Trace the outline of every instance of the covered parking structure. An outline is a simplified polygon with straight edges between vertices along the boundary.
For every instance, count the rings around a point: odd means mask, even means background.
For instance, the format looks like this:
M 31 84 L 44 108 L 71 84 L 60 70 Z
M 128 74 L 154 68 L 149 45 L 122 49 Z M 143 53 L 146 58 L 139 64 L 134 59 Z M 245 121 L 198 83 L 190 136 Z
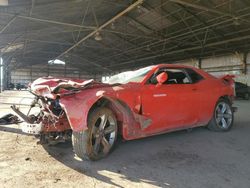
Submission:
M 114 0 L 0 0 L 0 89 L 9 89 L 11 85 L 26 84 L 40 77 L 49 76 L 87 79 L 92 78 L 99 80 L 120 72 L 160 63 L 176 63 L 194 66 L 205 70 L 213 74 L 235 74 L 238 81 L 250 84 L 250 0 L 242 0 Z M 234 117 L 234 125 L 232 131 L 221 133 L 209 131 L 205 128 L 199 128 L 184 130 L 143 139 L 123 142 L 119 138 L 115 151 L 106 158 L 93 162 L 80 160 L 73 152 L 71 142 L 61 143 L 54 146 L 36 144 L 37 139 L 22 132 L 20 124 L 7 125 L 0 120 L 0 186 L 5 187 L 127 187 L 178 187 L 182 188 L 219 187 L 225 188 L 234 187 L 249 187 L 250 183 L 250 157 L 249 116 L 250 112 L 249 101 L 241 100 L 236 100 L 234 106 L 238 107 L 238 111 Z M 0 117 L 11 112 L 10 105 L 15 104 L 24 112 L 30 113 L 29 107 L 35 97 L 27 91 L 6 91 L 0 93 Z M 192 102 L 190 111 L 196 108 Z M 54 140 L 58 139 L 58 135 L 54 136 Z M 200 110 L 204 109 L 203 105 Z
M 41 76 L 56 76 L 86 78 L 92 77 L 99 79 L 103 76 L 111 75 L 124 70 L 129 70 L 153 64 L 166 63 L 180 63 L 193 65 L 211 72 L 232 72 L 240 75 L 239 79 L 243 82 L 249 82 L 247 67 L 250 62 L 248 53 L 250 48 L 250 18 L 250 2 L 246 0 L 235 1 L 231 0 L 188 1 L 180 0 L 141 0 L 135 1 L 105 0 L 92 1 L 88 0 L 55 0 L 51 1 L 45 0 L 0 0 L 0 42 L 1 56 L 3 60 L 4 78 L 3 84 L 5 88 L 11 83 L 24 82 L 29 82 Z M 49 65 L 47 61 L 59 59 L 67 63 L 58 65 L 53 61 Z

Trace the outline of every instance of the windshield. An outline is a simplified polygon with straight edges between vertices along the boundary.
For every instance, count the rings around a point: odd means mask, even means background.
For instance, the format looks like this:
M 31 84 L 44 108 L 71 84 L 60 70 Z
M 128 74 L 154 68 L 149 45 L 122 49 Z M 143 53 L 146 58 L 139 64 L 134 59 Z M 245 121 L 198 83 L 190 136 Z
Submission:
M 133 71 L 128 71 L 120 73 L 116 75 L 112 76 L 108 79 L 107 83 L 112 84 L 118 83 L 123 84 L 125 84 L 129 82 L 133 82 L 140 83 L 144 78 L 147 74 L 154 66 L 150 66 L 148 67 L 143 68 Z

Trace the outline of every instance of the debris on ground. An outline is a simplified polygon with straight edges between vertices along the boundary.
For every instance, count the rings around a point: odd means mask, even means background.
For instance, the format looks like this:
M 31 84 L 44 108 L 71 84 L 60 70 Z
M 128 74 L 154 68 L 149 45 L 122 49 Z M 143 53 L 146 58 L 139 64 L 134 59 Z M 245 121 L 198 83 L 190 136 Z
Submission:
M 25 158 L 25 161 L 30 161 L 31 159 L 32 158 L 29 157 Z
M 61 181 L 61 179 L 60 178 L 56 178 L 54 181 L 54 183 L 58 183 L 56 182 Z
M 16 124 L 21 122 L 19 118 L 17 116 L 10 113 L 6 115 L 4 115 L 4 116 L 0 118 L 0 125 L 12 124 Z

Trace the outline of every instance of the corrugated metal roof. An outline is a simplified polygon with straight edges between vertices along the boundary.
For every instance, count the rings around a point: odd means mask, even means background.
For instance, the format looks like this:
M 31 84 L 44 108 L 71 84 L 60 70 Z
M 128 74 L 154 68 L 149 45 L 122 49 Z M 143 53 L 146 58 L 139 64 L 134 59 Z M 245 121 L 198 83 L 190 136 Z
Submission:
M 250 47 L 250 2 L 247 0 L 216 0 L 202 1 L 190 0 L 147 0 L 124 15 L 111 24 L 99 31 L 101 40 L 96 41 L 94 35 L 73 48 L 70 52 L 63 54 L 60 58 L 73 65 L 81 69 L 89 69 L 91 66 L 91 72 L 104 73 L 109 69 L 111 71 L 116 71 L 165 62 L 169 63 L 189 58 L 200 58 L 210 56 L 216 54 L 225 54 L 227 53 L 249 51 Z M 57 57 L 104 23 L 135 2 L 136 1 L 108 0 L 15 0 L 8 0 L 8 6 L 0 6 L 0 45 L 1 53 L 4 59 L 10 63 L 13 57 L 17 62 L 15 66 L 25 67 L 30 65 L 47 63 L 47 61 Z

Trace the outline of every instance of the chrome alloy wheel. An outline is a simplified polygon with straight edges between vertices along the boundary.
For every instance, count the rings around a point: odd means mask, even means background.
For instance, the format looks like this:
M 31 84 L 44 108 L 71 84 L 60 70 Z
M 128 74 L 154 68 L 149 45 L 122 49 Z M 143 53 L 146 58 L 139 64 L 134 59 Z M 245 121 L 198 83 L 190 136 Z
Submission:
M 93 128 L 91 138 L 92 145 L 94 152 L 96 155 L 101 154 L 107 154 L 110 150 L 114 144 L 117 132 L 116 129 L 116 120 L 111 116 L 107 114 L 103 114 L 98 117 Z
M 226 102 L 221 102 L 217 104 L 215 111 L 215 117 L 217 125 L 221 127 L 222 129 L 226 129 L 230 127 L 233 119 L 233 116 L 231 108 Z

